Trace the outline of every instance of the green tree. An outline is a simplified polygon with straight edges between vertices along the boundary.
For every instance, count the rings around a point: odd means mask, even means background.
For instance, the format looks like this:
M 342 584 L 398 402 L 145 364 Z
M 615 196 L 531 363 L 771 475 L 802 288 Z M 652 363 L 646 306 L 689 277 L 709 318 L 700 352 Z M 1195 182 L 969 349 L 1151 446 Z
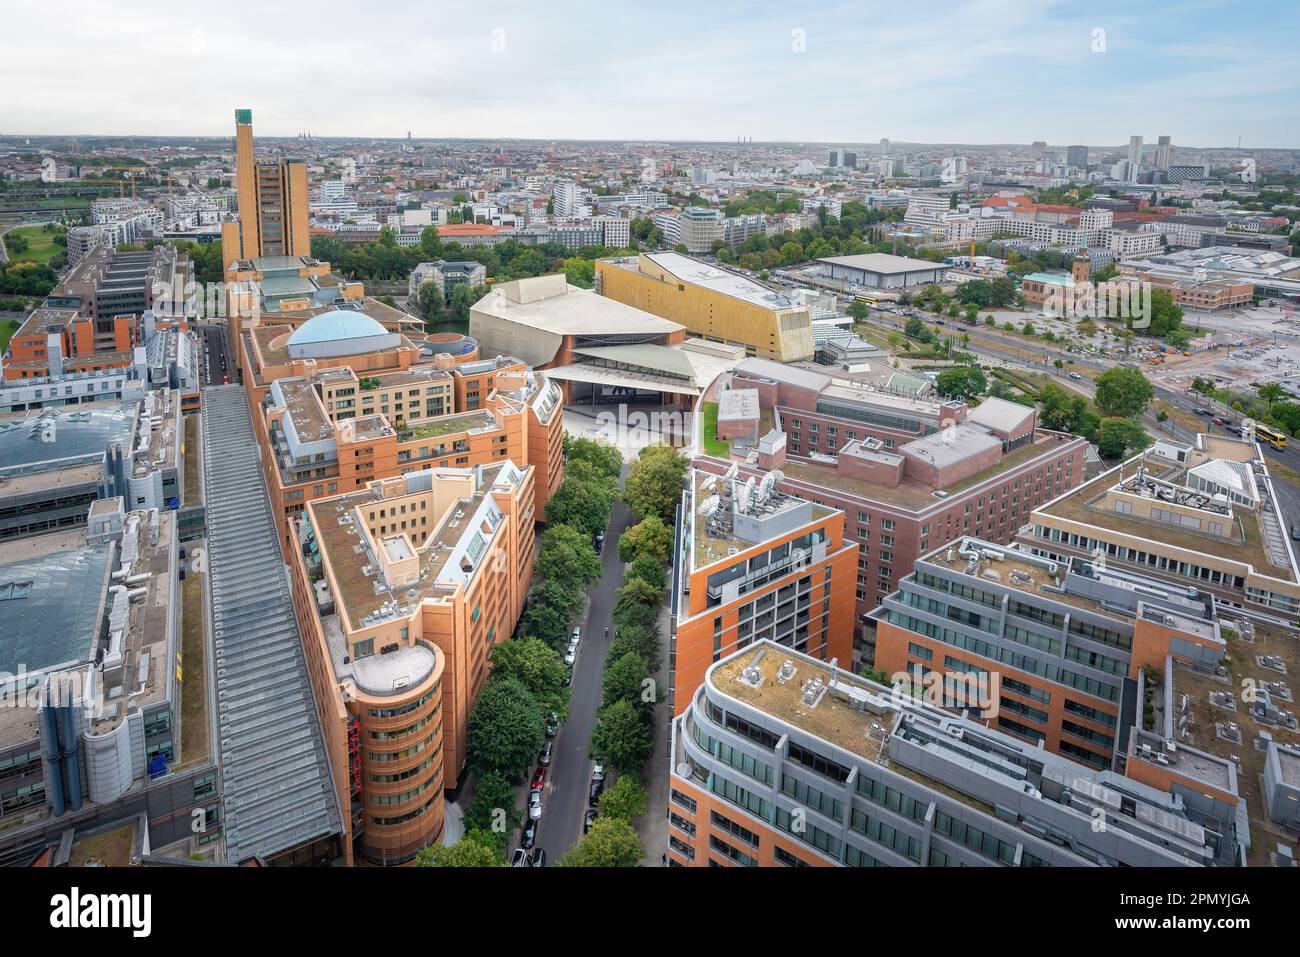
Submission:
M 479 831 L 488 836 L 488 840 L 504 851 L 505 837 L 520 821 L 523 815 L 515 808 L 516 798 L 515 788 L 506 776 L 496 771 L 491 771 L 479 776 L 476 783 L 474 799 L 464 811 L 464 825 L 468 831 Z
M 537 637 L 502 642 L 494 646 L 490 653 L 493 677 L 517 680 L 530 691 L 544 713 L 555 712 L 562 717 L 567 713 L 568 688 L 565 684 L 566 670 L 563 660 L 555 649 Z
M 617 779 L 613 785 L 602 793 L 598 800 L 599 813 L 603 818 L 621 820 L 631 823 L 633 819 L 647 813 L 648 809 L 648 800 L 647 793 L 635 774 L 624 774 Z
M 602 570 L 600 558 L 595 552 L 590 536 L 570 525 L 558 524 L 547 528 L 543 533 L 535 566 L 535 574 L 543 580 L 553 577 L 566 582 L 576 583 L 583 587 L 600 577 Z
M 1047 383 L 1040 392 L 1038 398 L 1043 407 L 1040 421 L 1043 427 L 1053 430 L 1083 435 L 1087 424 L 1088 404 L 1084 397 L 1070 393 L 1055 383 Z
M 1173 302 L 1171 291 L 1163 289 L 1152 289 L 1150 293 L 1150 311 L 1149 324 L 1144 328 L 1139 327 L 1137 319 L 1129 319 L 1128 326 L 1145 335 L 1164 337 L 1178 328 L 1183 318 L 1183 310 Z
M 633 827 L 627 821 L 612 817 L 599 817 L 592 825 L 590 831 L 558 860 L 557 867 L 636 867 L 644 854 L 644 849 Z
M 643 625 L 624 625 L 619 627 L 607 655 L 607 660 L 617 660 L 627 653 L 634 653 L 640 656 L 651 673 L 658 671 L 660 652 L 660 644 L 658 634 L 654 628 Z
M 417 855 L 416 864 L 420 867 L 448 867 L 467 868 L 502 867 L 506 864 L 497 853 L 484 844 L 465 837 L 451 845 L 437 845 L 426 848 Z
M 1154 389 L 1141 370 L 1125 366 L 1116 366 L 1097 376 L 1095 402 L 1098 409 L 1108 417 L 1132 418 L 1141 414 L 1154 396 Z
M 867 303 L 855 299 L 847 308 L 847 314 L 857 322 L 864 322 L 869 318 L 870 310 Z
M 1125 455 L 1129 450 L 1140 451 L 1152 443 L 1152 439 L 1139 423 L 1132 419 L 1115 417 L 1110 417 L 1102 420 L 1097 432 L 1097 441 L 1098 451 L 1103 457 L 1115 459 Z
M 632 512 L 640 519 L 650 515 L 657 515 L 666 521 L 671 520 L 682 493 L 682 483 L 687 463 L 674 449 L 663 445 L 645 447 L 632 465 L 624 486 L 624 498 Z
M 593 536 L 606 528 L 609 519 L 610 503 L 606 491 L 596 484 L 567 475 L 560 487 L 545 505 L 545 518 L 548 524 L 562 524 L 571 526 Z
M 617 478 L 621 473 L 623 465 L 622 455 L 617 448 L 601 440 L 566 435 L 564 437 L 564 449 L 566 464 L 580 461 L 587 462 L 606 476 Z
M 536 602 L 528 607 L 521 619 L 520 626 L 520 634 L 537 638 L 553 649 L 560 649 L 568 643 L 571 614 L 554 605 L 542 602 Z
M 661 590 L 638 578 L 627 579 L 618 591 L 613 613 L 614 620 L 622 624 L 633 624 L 652 625 L 658 620 L 658 604 L 662 596 Z
M 600 465 L 588 459 L 571 459 L 565 466 L 564 477 L 566 482 L 572 479 L 598 491 L 607 506 L 621 497 L 617 473 L 611 475 L 602 469 Z
M 649 670 L 646 663 L 639 654 L 628 652 L 616 659 L 611 657 L 607 660 L 602 682 L 602 704 L 607 706 L 621 700 L 629 701 L 642 711 L 653 707 L 655 700 L 643 701 L 646 683 L 650 678 Z
M 534 586 L 529 597 L 533 604 L 547 604 L 560 610 L 567 615 L 572 615 L 581 607 L 585 598 L 585 592 L 577 586 L 574 582 L 549 576 Z
M 648 555 L 640 555 L 632 563 L 626 574 L 626 581 L 634 578 L 644 581 L 660 592 L 664 590 L 667 584 L 667 573 L 662 563 Z
M 966 397 L 983 395 L 987 388 L 987 381 L 982 371 L 976 366 L 965 366 L 960 368 L 945 370 L 936 377 L 935 386 L 940 395 L 947 397 L 961 396 Z
M 489 680 L 480 693 L 468 720 L 466 728 L 470 766 L 480 775 L 495 770 L 513 780 L 530 766 L 545 738 L 543 712 L 535 698 L 523 684 L 512 678 Z
M 1271 412 L 1275 402 L 1286 397 L 1287 393 L 1284 387 L 1278 383 L 1274 382 L 1269 382 L 1265 384 L 1255 386 L 1255 389 L 1259 396 L 1267 402 Z
M 658 514 L 649 514 L 642 521 L 624 531 L 618 541 L 618 555 L 623 562 L 632 563 L 638 556 L 646 555 L 660 562 L 667 561 L 673 540 L 673 532 Z
M 641 770 L 654 748 L 649 724 L 640 708 L 631 701 L 621 699 L 599 709 L 591 740 L 591 753 L 605 758 L 618 772 L 623 773 Z

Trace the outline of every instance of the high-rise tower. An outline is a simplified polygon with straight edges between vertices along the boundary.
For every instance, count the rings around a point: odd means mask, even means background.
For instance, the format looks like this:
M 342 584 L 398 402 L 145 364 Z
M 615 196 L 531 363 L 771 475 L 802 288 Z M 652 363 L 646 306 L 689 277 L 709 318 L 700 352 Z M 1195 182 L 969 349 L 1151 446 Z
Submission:
M 254 153 L 251 110 L 239 108 L 236 112 L 236 184 L 239 222 L 225 224 L 222 231 L 223 259 L 226 266 L 236 260 L 248 260 L 270 256 L 305 256 L 310 254 L 310 236 L 308 214 L 308 189 L 306 165 L 302 160 L 280 158 L 257 160 Z

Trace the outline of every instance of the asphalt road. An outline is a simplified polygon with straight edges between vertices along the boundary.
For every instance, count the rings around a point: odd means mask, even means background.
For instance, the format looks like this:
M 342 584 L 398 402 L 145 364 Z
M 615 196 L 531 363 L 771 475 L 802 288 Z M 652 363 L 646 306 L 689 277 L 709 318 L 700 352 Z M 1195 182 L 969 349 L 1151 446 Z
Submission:
M 610 624 L 617 591 L 623 583 L 623 565 L 617 554 L 617 542 L 622 532 L 633 523 L 629 508 L 621 501 L 614 504 L 602 554 L 603 575 L 590 589 L 587 616 L 575 623 L 583 630 L 572 681 L 568 720 L 562 725 L 556 737 L 547 783 L 543 792 L 543 810 L 535 846 L 546 848 L 548 864 L 553 864 L 565 851 L 582 837 L 583 816 L 587 808 L 592 763 L 588 756 L 588 748 L 597 710 L 601 702 L 604 659 L 614 636 L 605 637 L 605 625 Z
M 229 353 L 224 325 L 202 325 L 197 328 L 203 347 L 203 367 L 202 382 L 203 386 L 214 385 L 221 385 L 225 376 L 233 374 L 233 360 Z M 226 366 L 223 370 L 223 360 Z

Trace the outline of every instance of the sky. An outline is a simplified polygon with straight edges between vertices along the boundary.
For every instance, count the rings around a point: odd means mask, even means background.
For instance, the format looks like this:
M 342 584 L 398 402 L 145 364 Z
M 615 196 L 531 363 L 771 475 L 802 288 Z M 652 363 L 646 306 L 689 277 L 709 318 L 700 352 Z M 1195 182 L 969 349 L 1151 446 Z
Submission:
M 1024 143 L 1119 145 L 1133 135 L 1172 135 L 1174 145 L 1300 148 L 1300 73 L 1293 63 L 1300 36 L 1292 0 L 1256 0 L 1252 3 L 1028 0 L 843 0 L 719 3 L 696 0 L 582 3 L 569 0 L 397 0 L 233 1 L 61 0 L 54 15 L 42 4 L 21 3 L 6 11 L 0 50 L 0 134 L 231 135 L 235 107 L 252 108 L 256 135 L 427 137 L 570 139 L 829 142 Z

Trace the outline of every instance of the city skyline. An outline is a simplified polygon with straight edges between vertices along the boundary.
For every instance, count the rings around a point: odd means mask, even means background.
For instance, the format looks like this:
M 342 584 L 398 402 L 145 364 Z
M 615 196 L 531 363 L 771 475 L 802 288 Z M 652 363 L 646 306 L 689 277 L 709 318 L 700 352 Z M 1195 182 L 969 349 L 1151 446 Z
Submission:
M 614 27 L 636 43 L 596 42 L 579 26 L 600 14 L 582 3 L 543 10 L 507 3 L 488 17 L 462 24 L 448 7 L 403 4 L 393 12 L 403 31 L 301 34 L 297 8 L 256 8 L 257 31 L 247 31 L 252 5 L 236 4 L 228 18 L 200 29 L 181 11 L 152 4 L 102 20 L 69 11 L 68 42 L 95 41 L 97 54 L 43 77 L 38 92 L 29 80 L 43 63 L 38 46 L 8 50 L 0 65 L 0 82 L 27 95 L 0 111 L 0 132 L 9 135 L 223 136 L 231 101 L 255 106 L 263 136 L 291 136 L 308 129 L 318 136 L 484 138 L 503 133 L 522 139 L 731 141 L 740 136 L 777 143 L 872 142 L 880 137 L 923 144 L 1123 143 L 1132 130 L 1165 134 L 1189 148 L 1300 149 L 1300 127 L 1282 106 L 1300 82 L 1286 67 L 1284 36 L 1259 35 L 1246 24 L 1213 22 L 1213 4 L 1180 4 L 1177 15 L 1134 11 L 1118 4 L 1025 3 L 986 0 L 954 7 L 921 5 L 906 22 L 837 4 L 806 12 L 762 3 L 741 23 L 679 5 L 621 12 Z M 312 8 L 326 22 L 346 18 L 349 7 L 329 1 Z M 160 83 L 188 91 L 185 97 L 159 98 Z M 12 36 L 23 35 L 26 12 L 14 12 Z M 222 64 L 223 83 L 211 83 L 213 58 Z

